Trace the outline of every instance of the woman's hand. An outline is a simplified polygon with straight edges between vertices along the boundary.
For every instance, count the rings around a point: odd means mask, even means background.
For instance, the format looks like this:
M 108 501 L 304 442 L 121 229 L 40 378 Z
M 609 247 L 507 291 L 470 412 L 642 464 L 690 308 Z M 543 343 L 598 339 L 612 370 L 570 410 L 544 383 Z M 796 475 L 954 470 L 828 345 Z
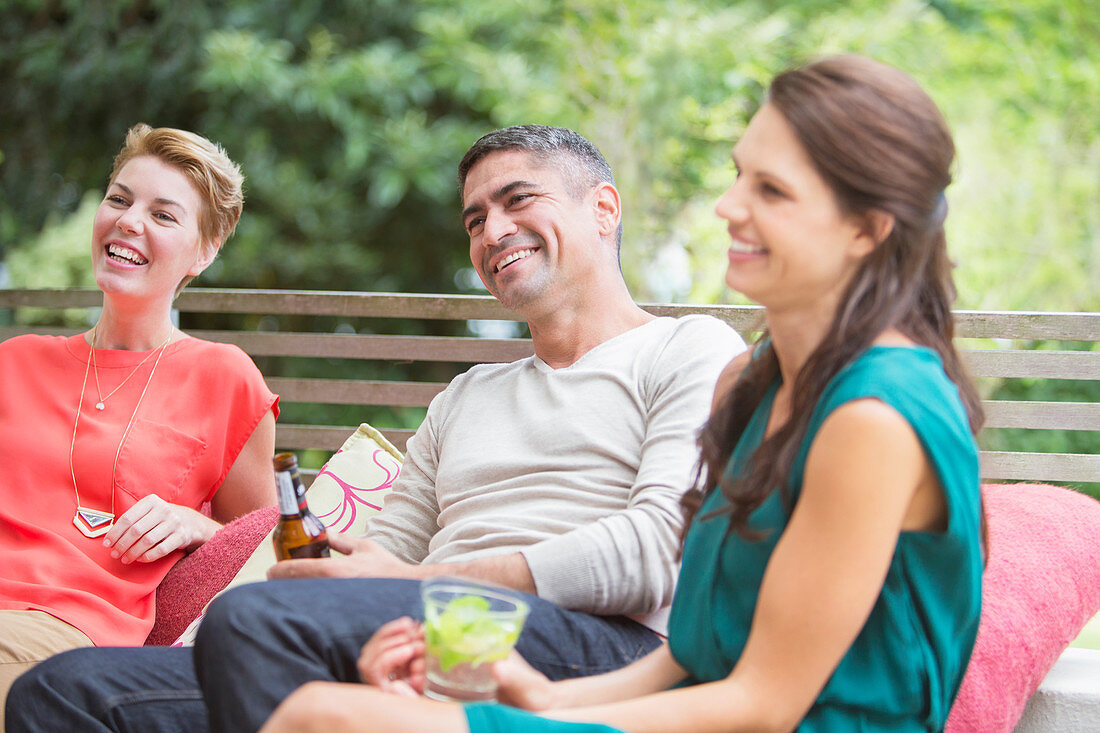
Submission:
M 151 494 L 142 498 L 116 520 L 104 537 L 104 546 L 112 548 L 111 556 L 120 559 L 123 564 L 156 561 L 177 550 L 192 550 L 208 540 L 221 527 L 219 523 L 188 507 L 169 503 L 157 495 Z
M 383 691 L 408 697 L 418 697 L 424 690 L 426 669 L 424 633 L 422 626 L 408 617 L 403 617 L 382 625 L 362 648 L 357 667 L 362 681 Z
M 519 653 L 513 650 L 509 657 L 493 664 L 493 676 L 498 684 L 498 700 L 502 703 L 531 711 L 542 711 L 557 707 L 555 695 L 554 683 L 526 662 Z

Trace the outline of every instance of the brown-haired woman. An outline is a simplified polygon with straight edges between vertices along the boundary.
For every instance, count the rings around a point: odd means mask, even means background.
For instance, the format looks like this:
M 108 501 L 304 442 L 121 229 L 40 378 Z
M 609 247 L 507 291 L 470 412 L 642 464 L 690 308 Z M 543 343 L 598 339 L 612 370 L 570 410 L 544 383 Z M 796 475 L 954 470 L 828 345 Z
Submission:
M 977 400 L 952 348 L 951 285 L 943 229 L 954 144 L 935 105 L 909 77 L 883 64 L 852 56 L 826 59 L 781 75 L 733 151 L 738 177 L 717 205 L 731 236 L 727 284 L 766 306 L 767 332 L 752 356 L 733 362 L 716 391 L 713 413 L 701 437 L 706 490 L 684 545 L 683 563 L 671 617 L 669 643 L 632 666 L 604 676 L 551 683 L 515 658 L 497 665 L 502 700 L 547 717 L 495 704 L 452 706 L 345 686 L 308 685 L 285 702 L 265 730 L 310 730 L 300 725 L 360 709 L 364 730 L 577 731 L 918 731 L 941 730 L 967 665 L 979 618 L 982 560 L 978 459 L 973 433 L 982 419 Z M 421 684 L 420 637 L 411 622 L 402 619 L 381 630 L 364 650 L 364 679 L 391 691 L 410 691 Z M 353 722 L 326 730 L 359 730 Z
M 208 540 L 222 523 L 275 501 L 271 464 L 277 402 L 249 357 L 235 347 L 190 338 L 173 325 L 170 305 L 182 286 L 208 266 L 237 224 L 243 205 L 241 172 L 220 147 L 187 131 L 138 125 L 128 131 L 94 220 L 91 253 L 96 283 L 103 292 L 103 311 L 92 330 L 72 337 L 23 336 L 0 343 L 0 441 L 6 480 L 0 487 L 0 701 L 17 675 L 48 655 L 81 645 L 141 645 L 152 626 L 157 586 L 180 555 Z M 210 501 L 212 519 L 197 510 Z

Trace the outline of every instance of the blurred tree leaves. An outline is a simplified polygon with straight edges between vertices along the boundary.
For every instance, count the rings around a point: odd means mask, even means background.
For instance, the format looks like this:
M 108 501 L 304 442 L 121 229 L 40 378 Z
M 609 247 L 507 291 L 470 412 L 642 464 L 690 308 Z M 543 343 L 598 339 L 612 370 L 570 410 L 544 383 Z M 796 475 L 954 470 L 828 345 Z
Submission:
M 898 65 L 916 75 L 943 107 L 959 138 L 960 158 L 949 223 L 964 308 L 1099 309 L 1095 284 L 1100 278 L 1100 68 L 1097 15 L 1088 0 L 1021 0 L 1010 5 L 979 0 L 804 0 L 796 4 L 769 0 L 633 0 L 615 3 L 592 0 L 368 0 L 226 0 L 197 4 L 150 0 L 7 0 L 0 18 L 0 155 L 0 256 L 38 232 L 48 219 L 73 212 L 85 191 L 100 189 L 126 127 L 137 121 L 195 129 L 222 143 L 245 168 L 248 200 L 239 232 L 203 285 L 451 292 L 468 286 L 465 242 L 457 222 L 454 166 L 466 147 L 490 128 L 532 121 L 575 127 L 598 144 L 614 165 L 626 212 L 624 272 L 640 299 L 731 300 L 720 284 L 725 235 L 709 209 L 730 178 L 727 154 L 775 72 L 817 52 L 858 51 Z

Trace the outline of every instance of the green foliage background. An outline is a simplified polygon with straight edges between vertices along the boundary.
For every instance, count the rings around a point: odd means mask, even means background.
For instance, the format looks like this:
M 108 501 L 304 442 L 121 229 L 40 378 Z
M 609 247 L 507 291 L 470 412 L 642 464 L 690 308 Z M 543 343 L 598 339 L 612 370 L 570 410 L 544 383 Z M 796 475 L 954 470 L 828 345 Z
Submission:
M 98 193 L 126 128 L 137 121 L 195 129 L 219 141 L 241 162 L 248 178 L 248 201 L 242 226 L 203 285 L 451 292 L 470 288 L 470 277 L 454 278 L 466 259 L 453 180 L 455 163 L 474 138 L 497 126 L 533 121 L 572 126 L 594 140 L 614 165 L 626 207 L 625 270 L 638 298 L 713 302 L 730 297 L 720 284 L 725 235 L 709 210 L 731 177 L 727 154 L 775 72 L 815 54 L 849 50 L 868 54 L 907 69 L 931 91 L 953 125 L 960 151 L 948 233 L 959 261 L 960 307 L 1100 311 L 1100 15 L 1089 0 L 891 0 L 777 2 L 712 0 L 227 0 L 202 4 L 149 0 L 3 0 L 0 18 L 0 186 L 0 258 L 35 245 L 38 234 L 57 224 L 79 259 L 85 246 L 64 224 L 89 190 Z M 65 285 L 81 269 L 53 256 L 10 275 Z
M 247 173 L 247 205 L 238 232 L 197 286 L 475 293 L 459 219 L 453 167 L 469 144 L 490 128 L 535 121 L 576 128 L 600 146 L 615 169 L 625 205 L 624 271 L 638 300 L 736 302 L 721 286 L 726 238 L 710 209 L 732 177 L 728 153 L 774 73 L 815 54 L 854 50 L 894 64 L 913 74 L 941 105 L 955 133 L 959 157 L 947 228 L 958 266 L 959 308 L 1100 311 L 1100 16 L 1092 0 L 801 0 L 229 0 L 201 3 L 149 0 L 0 0 L 0 261 L 0 286 L 91 284 L 85 262 L 91 216 L 124 131 L 137 121 L 196 130 L 222 143 Z M 1005 450 L 1043 440 L 1046 449 L 1100 452 L 1097 435 L 992 431 L 986 446 Z M 1060 399 L 1099 400 L 1100 381 L 1033 387 L 1061 390 Z M 984 386 L 1030 394 L 1027 383 Z

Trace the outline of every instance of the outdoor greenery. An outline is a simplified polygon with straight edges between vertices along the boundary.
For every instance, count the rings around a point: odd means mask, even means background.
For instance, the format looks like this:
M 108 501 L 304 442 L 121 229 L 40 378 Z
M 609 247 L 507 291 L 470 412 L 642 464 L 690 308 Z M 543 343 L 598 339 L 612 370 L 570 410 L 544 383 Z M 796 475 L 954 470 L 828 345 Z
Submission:
M 602 148 L 616 172 L 625 207 L 624 272 L 639 301 L 738 302 L 721 284 L 727 236 L 710 210 L 732 176 L 728 154 L 774 73 L 815 54 L 854 50 L 894 64 L 912 73 L 943 107 L 959 147 L 957 181 L 950 189 L 949 239 L 958 262 L 959 308 L 1100 311 L 1100 17 L 1093 0 L 617 0 L 226 0 L 198 3 L 145 0 L 0 0 L 0 286 L 38 286 L 92 284 L 86 262 L 91 217 L 123 132 L 136 121 L 196 130 L 222 143 L 247 173 L 247 210 L 236 235 L 196 286 L 479 293 L 459 223 L 454 168 L 465 149 L 484 132 L 512 123 L 539 122 L 576 128 Z M 1001 450 L 1044 442 L 1045 449 L 1100 452 L 1097 433 L 1065 434 L 999 430 L 984 439 Z M 1063 385 L 984 385 L 987 390 L 1059 389 L 1058 399 L 1100 400 L 1100 381 Z

